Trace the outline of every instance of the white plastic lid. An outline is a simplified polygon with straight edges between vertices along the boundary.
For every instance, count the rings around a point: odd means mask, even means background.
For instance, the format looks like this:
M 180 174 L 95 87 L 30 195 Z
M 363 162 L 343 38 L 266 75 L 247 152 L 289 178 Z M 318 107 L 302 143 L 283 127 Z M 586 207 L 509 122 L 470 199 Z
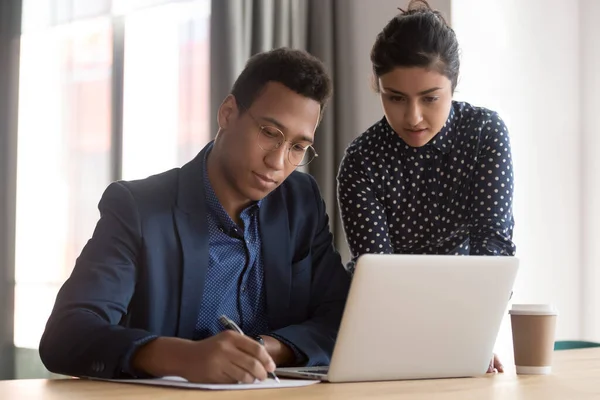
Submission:
M 554 305 L 548 304 L 514 304 L 508 314 L 515 315 L 558 315 L 558 310 Z

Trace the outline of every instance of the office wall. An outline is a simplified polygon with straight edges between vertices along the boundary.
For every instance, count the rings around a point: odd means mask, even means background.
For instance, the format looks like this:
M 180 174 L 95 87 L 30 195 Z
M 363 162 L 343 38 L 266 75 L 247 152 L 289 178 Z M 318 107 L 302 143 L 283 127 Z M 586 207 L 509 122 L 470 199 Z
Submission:
M 595 288 L 600 284 L 596 270 L 600 260 L 598 248 L 600 215 L 594 207 L 600 197 L 600 166 L 593 156 L 600 146 L 594 121 L 599 105 L 597 93 L 600 88 L 597 72 L 600 68 L 600 53 L 597 41 L 600 29 L 592 23 L 600 14 L 600 4 L 594 0 L 566 2 L 559 0 L 498 1 L 488 0 L 456 0 L 452 6 L 453 22 L 463 49 L 462 76 L 456 97 L 496 109 L 504 117 L 510 130 L 513 144 L 516 189 L 514 205 L 516 224 L 515 239 L 522 266 L 515 289 L 514 302 L 553 302 L 559 307 L 560 313 L 557 334 L 558 339 L 583 338 L 599 340 L 600 309 Z M 510 341 L 509 324 L 505 323 L 499 337 L 499 346 L 507 351 Z
M 600 15 L 600 2 L 596 0 L 580 0 L 580 65 L 581 108 L 582 160 L 582 193 L 583 199 L 580 211 L 583 227 L 582 231 L 583 269 L 581 278 L 583 311 L 582 318 L 582 338 L 590 340 L 600 341 L 600 279 L 600 156 L 600 125 L 598 117 L 600 109 L 600 44 L 598 40 L 600 36 L 600 26 L 598 22 Z

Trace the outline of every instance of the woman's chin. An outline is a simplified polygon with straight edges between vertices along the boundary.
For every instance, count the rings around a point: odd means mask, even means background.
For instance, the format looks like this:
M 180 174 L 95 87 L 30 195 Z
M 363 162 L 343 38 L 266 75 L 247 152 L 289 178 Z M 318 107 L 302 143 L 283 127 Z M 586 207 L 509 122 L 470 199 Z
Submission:
M 406 143 L 408 145 L 411 147 L 421 147 L 427 144 L 432 138 L 430 137 L 418 137 L 403 135 L 401 135 L 401 137 Z

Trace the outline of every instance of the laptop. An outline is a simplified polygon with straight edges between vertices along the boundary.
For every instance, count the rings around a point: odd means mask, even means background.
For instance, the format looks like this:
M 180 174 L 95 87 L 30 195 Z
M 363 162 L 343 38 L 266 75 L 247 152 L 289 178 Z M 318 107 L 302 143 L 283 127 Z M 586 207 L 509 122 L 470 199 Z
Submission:
M 358 259 L 336 342 L 329 367 L 278 368 L 275 373 L 284 377 L 315 379 L 331 382 L 348 382 L 448 378 L 481 376 L 487 372 L 498 332 L 510 299 L 518 268 L 519 260 L 515 257 L 493 256 L 407 255 L 366 254 Z

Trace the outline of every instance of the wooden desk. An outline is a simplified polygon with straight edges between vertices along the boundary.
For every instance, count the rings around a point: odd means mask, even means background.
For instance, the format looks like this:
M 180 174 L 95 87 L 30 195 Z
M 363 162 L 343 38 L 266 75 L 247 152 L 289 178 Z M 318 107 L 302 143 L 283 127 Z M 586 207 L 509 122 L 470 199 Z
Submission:
M 502 374 L 491 374 L 485 377 L 456 379 L 365 383 L 330 384 L 324 383 L 302 388 L 271 389 L 261 390 L 213 392 L 183 389 L 175 389 L 74 379 L 58 380 L 26 380 L 0 381 L 0 400 L 19 399 L 59 400 L 82 399 L 123 399 L 127 400 L 182 399 L 278 399 L 283 398 L 287 400 L 304 399 L 350 400 L 355 399 L 487 399 L 541 399 L 545 400 L 558 399 L 600 399 L 600 348 L 592 349 L 560 351 L 555 353 L 553 374 L 545 376 L 517 376 L 513 370 Z

